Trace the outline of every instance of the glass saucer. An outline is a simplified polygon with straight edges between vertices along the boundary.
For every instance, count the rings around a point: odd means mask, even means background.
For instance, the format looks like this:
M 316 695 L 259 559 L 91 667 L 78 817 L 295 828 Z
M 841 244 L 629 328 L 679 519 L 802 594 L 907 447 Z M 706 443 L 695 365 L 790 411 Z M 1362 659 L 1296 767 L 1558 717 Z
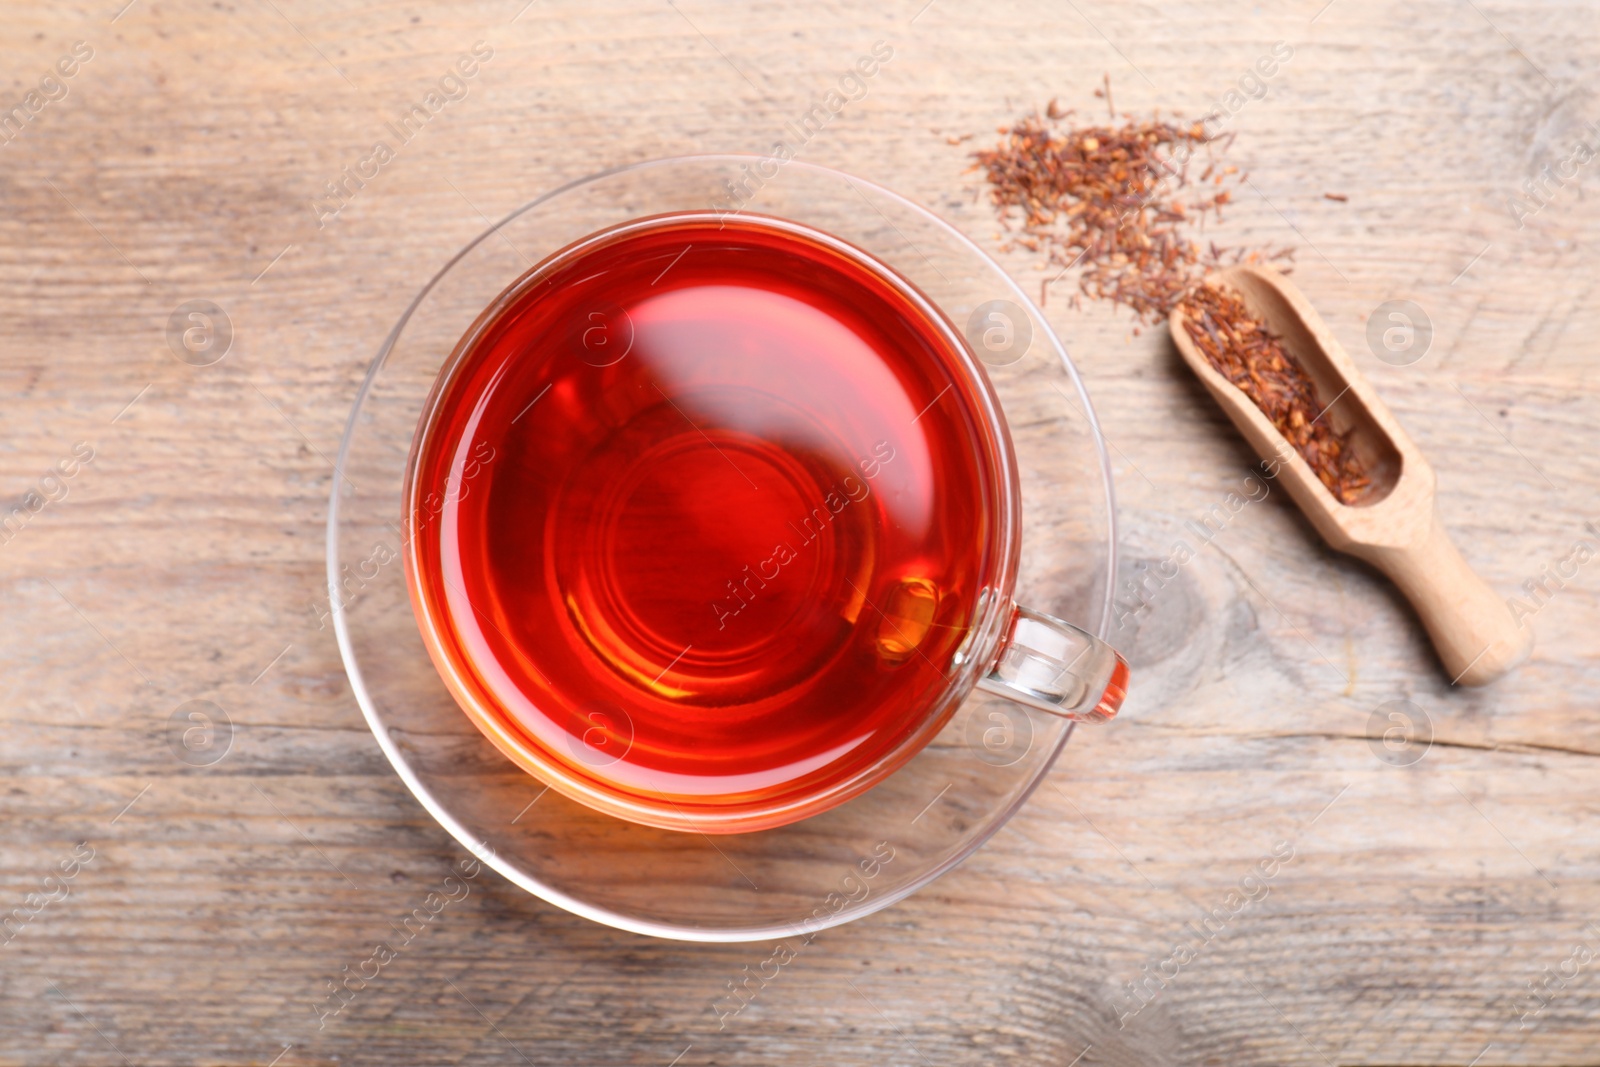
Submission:
M 751 211 L 795 220 L 847 240 L 902 274 L 940 307 L 982 358 L 1009 422 L 1021 478 L 1024 532 L 1017 600 L 1105 637 L 1111 615 L 1115 561 L 1114 505 L 1107 453 L 1084 388 L 1060 340 L 1020 287 L 968 238 L 925 209 L 874 183 L 807 163 L 752 156 L 675 157 L 607 171 L 560 187 L 520 207 L 463 248 L 424 286 L 378 350 L 353 406 L 340 449 L 328 523 L 327 558 L 331 615 L 350 682 L 375 737 L 408 788 L 448 832 L 502 875 L 543 900 L 606 925 L 653 936 L 701 942 L 749 941 L 811 933 L 872 913 L 924 886 L 971 854 L 1025 802 L 1071 734 L 1072 722 L 975 691 L 932 743 L 888 779 L 836 809 L 774 830 L 716 836 L 656 829 L 620 820 L 572 802 L 514 766 L 468 721 L 434 670 L 414 619 L 401 564 L 402 482 L 421 408 L 445 359 L 482 310 L 539 260 L 587 234 L 633 218 L 684 210 Z

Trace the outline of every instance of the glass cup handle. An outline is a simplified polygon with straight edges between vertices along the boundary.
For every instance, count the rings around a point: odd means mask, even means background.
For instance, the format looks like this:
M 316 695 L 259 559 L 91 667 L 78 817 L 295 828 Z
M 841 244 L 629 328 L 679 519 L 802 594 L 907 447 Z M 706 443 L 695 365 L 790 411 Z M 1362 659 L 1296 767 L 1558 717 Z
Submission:
M 1125 696 L 1129 671 L 1125 660 L 1111 646 L 1068 622 L 1021 606 L 1015 606 L 997 660 L 977 685 L 983 691 L 1076 721 L 1104 723 L 1115 716 Z

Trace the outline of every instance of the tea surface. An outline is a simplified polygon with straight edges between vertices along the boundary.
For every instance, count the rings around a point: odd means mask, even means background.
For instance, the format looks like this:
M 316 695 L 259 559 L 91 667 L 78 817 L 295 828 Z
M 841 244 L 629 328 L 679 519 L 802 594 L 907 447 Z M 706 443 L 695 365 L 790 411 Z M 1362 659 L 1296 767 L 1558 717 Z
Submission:
M 692 806 L 748 802 L 825 788 L 881 761 L 928 722 L 994 566 L 993 481 L 973 385 L 953 362 L 946 338 L 894 287 L 833 249 L 752 223 L 676 222 L 592 248 L 520 294 L 480 334 L 438 402 L 419 460 L 415 541 L 418 587 L 444 621 L 442 643 L 459 681 L 548 758 L 607 790 Z

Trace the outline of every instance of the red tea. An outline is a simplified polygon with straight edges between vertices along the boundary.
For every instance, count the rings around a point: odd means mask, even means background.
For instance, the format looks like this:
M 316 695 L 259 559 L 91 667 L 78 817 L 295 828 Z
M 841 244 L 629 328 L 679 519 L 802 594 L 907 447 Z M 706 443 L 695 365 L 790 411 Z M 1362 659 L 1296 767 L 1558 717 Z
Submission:
M 1008 447 L 985 418 L 986 391 L 947 323 L 912 290 L 836 242 L 765 220 L 680 216 L 635 223 L 558 254 L 507 293 L 468 336 L 422 418 L 410 487 L 412 595 L 442 674 L 493 740 L 588 791 L 685 811 L 751 808 L 832 791 L 909 757 L 954 710 L 947 680 L 988 586 L 1016 546 L 994 526 Z

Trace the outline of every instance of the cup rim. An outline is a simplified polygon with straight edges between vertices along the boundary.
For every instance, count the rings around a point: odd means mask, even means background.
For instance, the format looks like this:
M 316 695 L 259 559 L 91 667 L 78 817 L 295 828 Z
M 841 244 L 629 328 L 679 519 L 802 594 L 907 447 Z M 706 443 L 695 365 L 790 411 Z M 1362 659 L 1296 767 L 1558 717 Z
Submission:
M 355 392 L 336 456 L 325 535 L 326 586 L 332 627 L 357 703 L 382 751 L 406 787 L 436 822 L 476 858 L 528 893 L 579 917 L 643 936 L 695 943 L 748 943 L 793 934 L 792 924 L 763 922 L 717 927 L 684 926 L 622 914 L 536 878 L 496 852 L 492 844 L 463 821 L 431 788 L 388 732 L 385 717 L 365 679 L 340 590 L 340 506 L 346 468 L 358 432 L 360 416 L 397 342 L 428 297 L 461 261 L 513 220 L 580 187 L 628 173 L 675 166 L 756 165 L 768 157 L 755 153 L 697 153 L 663 157 L 605 168 L 568 180 L 516 207 L 455 251 L 422 285 L 381 342 Z M 1020 285 L 987 251 L 943 217 L 876 181 L 806 161 L 790 159 L 787 168 L 853 183 L 911 211 L 992 269 L 1010 297 L 1031 310 L 1082 404 L 1073 403 L 1085 420 L 1099 460 L 1100 482 L 1104 492 L 1107 578 L 1093 632 L 1107 638 L 1115 601 L 1114 577 L 1119 553 L 1116 499 L 1109 449 L 1086 387 L 1066 345 Z M 959 865 L 1013 817 L 1043 781 L 1074 730 L 1066 729 L 1031 781 L 982 831 L 906 885 L 881 893 L 814 926 L 820 930 L 879 911 L 902 900 Z
M 1021 548 L 1020 487 L 1015 454 L 999 399 L 970 346 L 941 308 L 908 279 L 868 251 L 825 231 L 791 219 L 754 212 L 727 213 L 697 208 L 637 217 L 596 230 L 547 255 L 512 281 L 475 319 L 446 358 L 423 405 L 407 461 L 402 493 L 402 552 L 408 592 L 429 657 L 461 710 L 496 748 L 522 770 L 571 799 L 610 816 L 670 831 L 730 834 L 774 829 L 823 813 L 871 789 L 904 766 L 940 732 L 996 658 L 1011 610 Z M 965 381 L 982 425 L 977 446 L 985 455 L 994 530 L 994 560 L 978 591 L 971 624 L 943 689 L 895 746 L 846 778 L 816 792 L 788 793 L 754 803 L 673 803 L 602 786 L 603 776 L 577 773 L 519 730 L 471 679 L 474 673 L 446 640 L 447 612 L 430 590 L 417 564 L 422 486 L 416 481 L 421 457 L 436 440 L 439 409 L 488 330 L 547 278 L 589 254 L 665 228 L 688 223 L 771 233 L 818 245 L 881 280 L 915 314 L 934 328 Z

